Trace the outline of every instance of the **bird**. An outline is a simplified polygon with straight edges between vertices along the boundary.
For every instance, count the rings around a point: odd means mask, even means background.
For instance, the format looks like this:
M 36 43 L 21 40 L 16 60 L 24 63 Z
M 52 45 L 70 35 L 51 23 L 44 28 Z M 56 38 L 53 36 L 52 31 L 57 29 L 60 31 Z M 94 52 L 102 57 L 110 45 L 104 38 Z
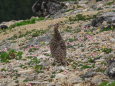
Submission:
M 65 42 L 60 34 L 59 30 L 58 32 L 59 24 L 60 23 L 54 25 L 54 33 L 52 39 L 50 41 L 50 50 L 51 54 L 54 59 L 54 60 L 55 63 L 53 64 L 58 63 L 60 65 L 67 65 L 66 58 L 66 46 Z

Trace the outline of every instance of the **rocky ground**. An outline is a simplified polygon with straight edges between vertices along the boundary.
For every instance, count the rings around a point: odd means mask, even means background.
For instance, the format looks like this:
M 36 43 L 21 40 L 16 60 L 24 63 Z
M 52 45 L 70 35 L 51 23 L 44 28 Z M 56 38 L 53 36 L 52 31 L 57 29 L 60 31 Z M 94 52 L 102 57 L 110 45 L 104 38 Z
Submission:
M 38 21 L 34 24 L 30 24 L 21 26 L 17 26 L 11 29 L 4 30 L 0 30 L 0 58 L 4 58 L 0 60 L 0 86 L 115 86 L 115 84 L 114 79 L 111 79 L 107 74 L 108 62 L 109 59 L 114 59 L 115 55 L 115 26 L 114 28 L 115 18 L 114 14 L 115 12 L 115 4 L 114 0 L 109 0 L 105 2 L 104 1 L 100 1 L 93 5 L 85 0 L 82 0 L 78 2 L 65 2 L 68 7 L 65 12 L 61 13 L 60 12 L 56 15 L 51 18 L 47 18 L 43 20 L 39 21 Z M 61 66 L 53 65 L 53 60 L 54 60 L 51 56 L 49 48 L 49 42 L 52 37 L 53 29 L 53 25 L 57 23 L 60 23 L 60 31 L 64 40 L 65 40 L 67 47 L 67 56 L 68 66 Z M 103 15 L 105 15 L 107 19 L 102 23 L 96 27 L 92 26 L 92 20 L 96 19 Z M 23 21 L 23 20 L 19 21 L 15 21 L 5 22 L 1 23 L 4 24 L 8 26 L 10 26 L 15 23 Z M 114 26 L 111 27 L 107 27 L 110 23 Z M 108 13 L 114 16 L 112 16 L 108 17 L 107 14 Z M 108 23 L 109 19 L 113 22 Z M 99 22 L 95 22 L 95 23 L 99 23 L 100 21 Z M 105 84 L 108 83 L 108 85 Z

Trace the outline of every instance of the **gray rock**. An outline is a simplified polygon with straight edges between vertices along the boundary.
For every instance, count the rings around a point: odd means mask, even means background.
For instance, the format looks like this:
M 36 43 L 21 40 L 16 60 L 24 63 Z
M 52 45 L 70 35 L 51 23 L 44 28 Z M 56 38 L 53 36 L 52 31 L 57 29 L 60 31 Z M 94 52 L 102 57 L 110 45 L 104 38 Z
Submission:
M 105 13 L 101 16 L 108 17 L 115 17 L 115 13 L 113 12 L 108 12 L 106 13 Z
M 75 77 L 71 79 L 70 82 L 74 84 L 75 84 L 79 83 L 83 81 L 82 78 L 78 77 Z
M 57 13 L 55 12 L 57 12 L 66 6 L 65 5 L 64 3 L 60 3 L 59 1 L 55 0 L 39 0 L 37 1 L 36 1 L 34 5 L 32 7 L 32 11 L 38 15 L 38 16 L 43 17 L 50 15 L 53 15 Z
M 103 80 L 98 77 L 94 77 L 96 78 L 93 78 L 91 82 L 99 85 L 102 81 Z
M 47 35 L 43 36 L 45 35 L 39 37 L 35 37 L 33 38 L 26 44 L 29 46 L 35 45 L 39 45 L 41 41 L 42 42 L 49 42 L 51 38 L 51 36 Z
M 10 48 L 10 49 L 19 50 L 19 45 L 16 43 L 11 43 Z
M 97 73 L 90 71 L 87 72 L 83 75 L 81 75 L 81 78 L 88 78 L 92 77 Z
M 108 63 L 107 74 L 110 78 L 115 79 L 115 60 L 109 60 Z
M 91 24 L 93 27 L 97 27 L 101 25 L 103 25 L 101 24 L 105 21 L 109 24 L 110 24 L 115 27 L 114 22 L 115 24 L 115 13 L 113 12 L 108 12 L 101 15 L 101 16 L 96 18 L 93 20 L 92 20 Z
M 56 86 L 55 83 L 51 83 L 46 86 Z
M 91 24 L 93 27 L 97 27 L 101 25 L 105 19 L 104 17 L 97 17 L 99 18 L 94 18 L 96 19 L 92 20 Z
M 115 38 L 110 38 L 110 41 L 113 43 L 115 43 Z
M 2 50 L 6 48 L 9 49 L 9 48 L 11 44 L 11 42 L 7 40 L 3 40 L 5 41 L 1 41 L 0 44 L 0 50 Z
M 67 68 L 63 66 L 55 66 L 55 70 L 54 68 L 55 71 L 66 70 Z
M 9 27 L 6 25 L 0 25 L 0 29 L 7 29 Z
M 66 75 L 59 73 L 57 75 L 56 73 L 55 79 L 66 79 L 68 77 Z
M 108 12 L 104 14 L 101 16 L 105 17 L 105 21 L 109 22 L 110 23 L 115 23 L 115 13 L 113 12 Z

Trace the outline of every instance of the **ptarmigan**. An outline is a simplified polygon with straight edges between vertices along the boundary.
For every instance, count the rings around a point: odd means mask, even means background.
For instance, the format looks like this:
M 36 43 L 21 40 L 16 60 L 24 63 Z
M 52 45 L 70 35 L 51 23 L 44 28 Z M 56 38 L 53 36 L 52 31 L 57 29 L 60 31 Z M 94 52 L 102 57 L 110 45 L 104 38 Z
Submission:
M 53 37 L 50 42 L 50 49 L 52 57 L 54 58 L 55 62 L 60 64 L 61 65 L 66 65 L 66 45 L 58 30 L 59 26 L 59 24 L 55 24 L 54 27 L 54 32 Z

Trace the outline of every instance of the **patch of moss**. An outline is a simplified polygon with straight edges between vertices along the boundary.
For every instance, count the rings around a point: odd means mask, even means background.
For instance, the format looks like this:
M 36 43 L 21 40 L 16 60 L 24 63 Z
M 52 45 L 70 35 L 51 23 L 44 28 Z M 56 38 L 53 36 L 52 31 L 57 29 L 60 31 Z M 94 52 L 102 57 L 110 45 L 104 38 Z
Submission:
M 33 18 L 19 22 L 16 23 L 10 26 L 9 29 L 16 28 L 14 27 L 21 26 L 30 24 L 34 24 L 36 21 L 40 21 L 45 19 L 42 17 L 38 18 Z

